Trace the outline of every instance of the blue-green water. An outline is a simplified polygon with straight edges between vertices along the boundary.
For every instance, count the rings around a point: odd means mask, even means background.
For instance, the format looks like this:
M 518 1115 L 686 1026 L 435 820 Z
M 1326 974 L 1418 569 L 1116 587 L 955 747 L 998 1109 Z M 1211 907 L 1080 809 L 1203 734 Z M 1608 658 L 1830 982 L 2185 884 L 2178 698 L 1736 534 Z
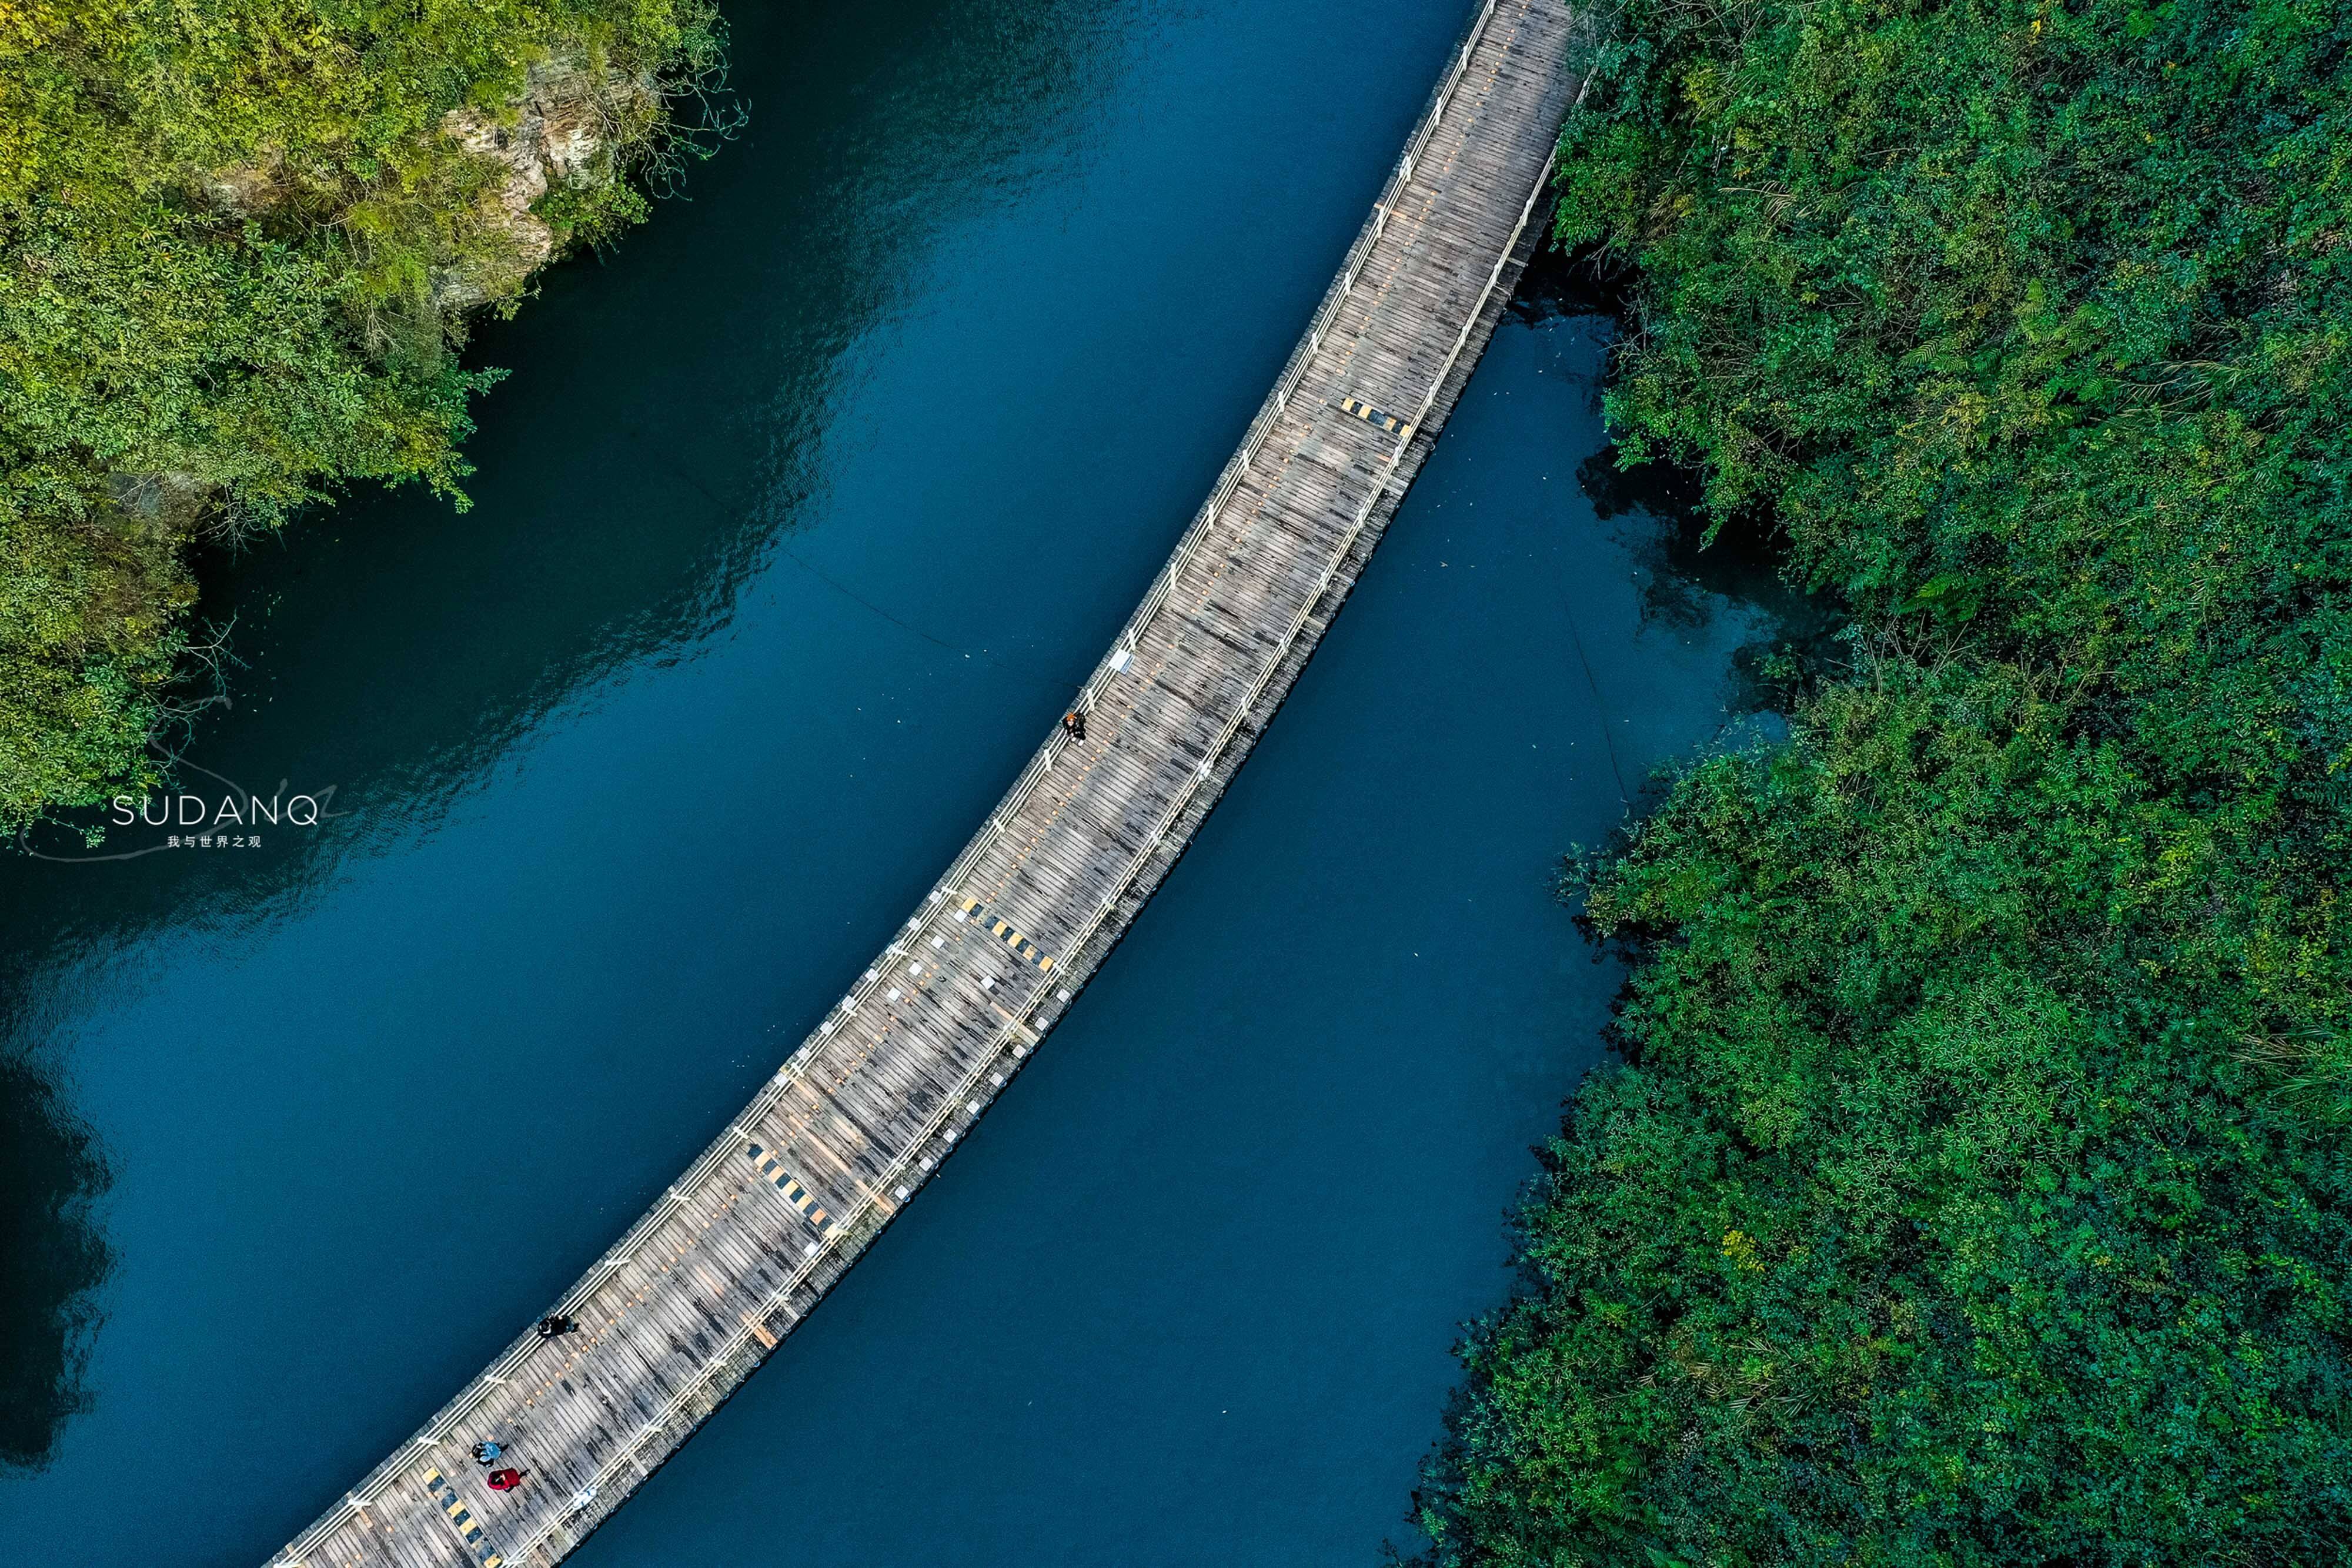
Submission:
M 212 576 L 210 612 L 236 620 L 237 706 L 202 721 L 188 776 L 332 793 L 320 827 L 264 831 L 261 846 L 79 863 L 0 860 L 0 1098 L 8 1115 L 6 1442 L 26 1464 L 0 1473 L 0 1542 L 92 1562 L 257 1563 L 411 1429 L 585 1266 L 786 1053 L 957 848 L 1148 582 L 1275 373 L 1379 183 L 1463 18 L 1443 5 L 1066 5 L 962 0 L 820 15 L 730 7 L 753 127 L 605 263 L 570 267 L 473 352 L 516 372 L 483 406 L 471 510 L 365 494 Z M 1507 323 L 1351 605 L 1197 845 L 1030 1071 L 832 1301 L 578 1559 L 584 1563 L 1369 1563 L 1394 1537 L 1452 1378 L 1454 1329 L 1508 1289 L 1501 1216 L 1599 1038 L 1619 974 L 1583 947 L 1546 887 L 1557 854 L 1605 835 L 1650 768 L 1715 736 L 1759 612 L 1675 570 L 1668 528 L 1637 511 L 1601 518 L 1579 479 L 1596 451 L 1603 322 L 1535 311 Z

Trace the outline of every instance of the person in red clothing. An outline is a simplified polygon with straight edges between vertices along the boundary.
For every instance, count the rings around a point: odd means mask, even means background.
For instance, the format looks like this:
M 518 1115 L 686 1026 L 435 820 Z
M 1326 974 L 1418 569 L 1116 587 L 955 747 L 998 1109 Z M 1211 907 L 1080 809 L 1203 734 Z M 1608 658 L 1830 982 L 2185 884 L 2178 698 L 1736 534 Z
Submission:
M 491 1490 L 503 1492 L 516 1489 L 523 1478 L 524 1472 L 510 1467 L 492 1470 L 488 1478 L 488 1483 Z

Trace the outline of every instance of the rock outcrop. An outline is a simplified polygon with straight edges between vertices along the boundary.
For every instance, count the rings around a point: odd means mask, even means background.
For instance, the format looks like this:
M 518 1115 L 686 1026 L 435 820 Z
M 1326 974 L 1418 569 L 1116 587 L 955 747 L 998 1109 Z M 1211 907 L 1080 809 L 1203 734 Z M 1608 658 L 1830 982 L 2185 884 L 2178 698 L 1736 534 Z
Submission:
M 552 189 L 593 190 L 621 177 L 618 154 L 625 144 L 643 136 L 659 116 L 660 98 L 651 79 L 618 71 L 593 71 L 575 59 L 555 57 L 530 67 L 521 93 L 501 106 L 464 105 L 441 116 L 439 131 L 459 148 L 494 166 L 469 214 L 474 237 L 487 240 L 426 267 L 429 313 L 420 317 L 427 333 L 436 333 L 475 307 L 516 295 L 539 268 L 553 259 L 569 235 L 534 209 Z M 267 219 L 299 190 L 302 178 L 274 148 L 235 165 L 204 172 L 194 179 L 192 193 L 226 218 Z M 185 528 L 213 510 L 218 493 L 182 475 L 131 472 L 108 476 L 109 495 L 123 522 L 134 527 L 159 522 Z
M 522 96 L 502 112 L 472 105 L 451 110 L 442 118 L 442 131 L 467 151 L 503 165 L 503 173 L 478 202 L 477 215 L 485 231 L 504 241 L 493 260 L 467 259 L 431 270 L 433 303 L 442 309 L 464 309 L 514 292 L 537 268 L 551 259 L 562 235 L 532 208 L 554 187 L 590 187 L 617 177 L 614 157 L 615 134 L 648 120 L 656 101 L 649 85 L 618 72 L 593 73 L 574 63 L 556 59 L 531 68 Z

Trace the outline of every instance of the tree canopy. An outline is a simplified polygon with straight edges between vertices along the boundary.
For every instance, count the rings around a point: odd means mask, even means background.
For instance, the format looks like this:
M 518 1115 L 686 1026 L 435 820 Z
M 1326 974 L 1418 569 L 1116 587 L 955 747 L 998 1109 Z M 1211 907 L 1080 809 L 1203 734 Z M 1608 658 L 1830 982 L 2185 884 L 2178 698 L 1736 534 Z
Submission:
M 2340 1562 L 2352 1540 L 2352 1040 L 2343 869 L 2352 862 L 2352 455 L 2341 434 L 2352 407 L 2352 13 L 2315 0 L 1625 0 L 1563 137 L 1558 238 L 1611 249 L 1640 274 L 1608 411 L 1624 455 L 1696 464 L 1714 525 L 1782 529 L 1794 573 L 1853 606 L 1853 659 L 1803 698 L 1789 742 L 1690 765 L 1650 820 L 1567 879 L 1593 931 L 1635 956 L 1612 1063 L 1582 1086 L 1517 1223 L 1523 1291 L 1465 1340 L 1466 1385 L 1417 1505 L 1438 1563 Z
M 148 738 L 166 718 L 195 597 L 186 551 L 198 536 L 269 528 L 345 481 L 419 479 L 457 498 L 468 398 L 496 378 L 457 361 L 467 308 L 511 298 L 534 267 L 568 244 L 595 240 L 644 211 L 625 175 L 663 149 L 667 99 L 715 69 L 720 43 L 707 0 L 0 0 L 0 831 L 155 776 Z M 536 117 L 562 122 L 564 139 L 524 145 Z

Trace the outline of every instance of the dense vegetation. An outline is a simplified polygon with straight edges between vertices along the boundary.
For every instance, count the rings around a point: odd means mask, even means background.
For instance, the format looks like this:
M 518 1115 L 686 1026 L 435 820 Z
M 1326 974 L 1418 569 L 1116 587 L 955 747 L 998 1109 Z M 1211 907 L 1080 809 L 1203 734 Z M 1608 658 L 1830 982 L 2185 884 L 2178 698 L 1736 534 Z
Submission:
M 2352 1556 L 2352 968 L 2343 898 L 2352 828 L 2352 11 L 2325 0 L 1626 0 L 1565 135 L 1559 238 L 1603 245 L 1640 270 L 1610 416 L 1627 454 L 1696 461 L 1718 526 L 1780 528 L 1796 571 L 1851 602 L 1853 661 L 1812 685 L 1787 745 L 1694 764 L 1631 839 L 1570 876 L 1591 925 L 1636 956 L 1613 1064 L 1582 1087 L 1520 1219 L 1524 1291 L 1465 1343 L 1468 1380 L 1419 1500 L 1438 1563 L 2318 1563 Z
M 456 360 L 467 308 L 511 299 L 536 267 L 569 245 L 595 241 L 644 211 L 629 172 L 676 155 L 667 105 L 716 69 L 719 39 L 705 0 L 0 0 L 0 831 L 155 774 L 149 739 L 172 718 L 172 683 L 188 664 L 191 541 L 268 528 L 341 481 L 419 479 L 455 497 L 468 397 L 495 379 Z

